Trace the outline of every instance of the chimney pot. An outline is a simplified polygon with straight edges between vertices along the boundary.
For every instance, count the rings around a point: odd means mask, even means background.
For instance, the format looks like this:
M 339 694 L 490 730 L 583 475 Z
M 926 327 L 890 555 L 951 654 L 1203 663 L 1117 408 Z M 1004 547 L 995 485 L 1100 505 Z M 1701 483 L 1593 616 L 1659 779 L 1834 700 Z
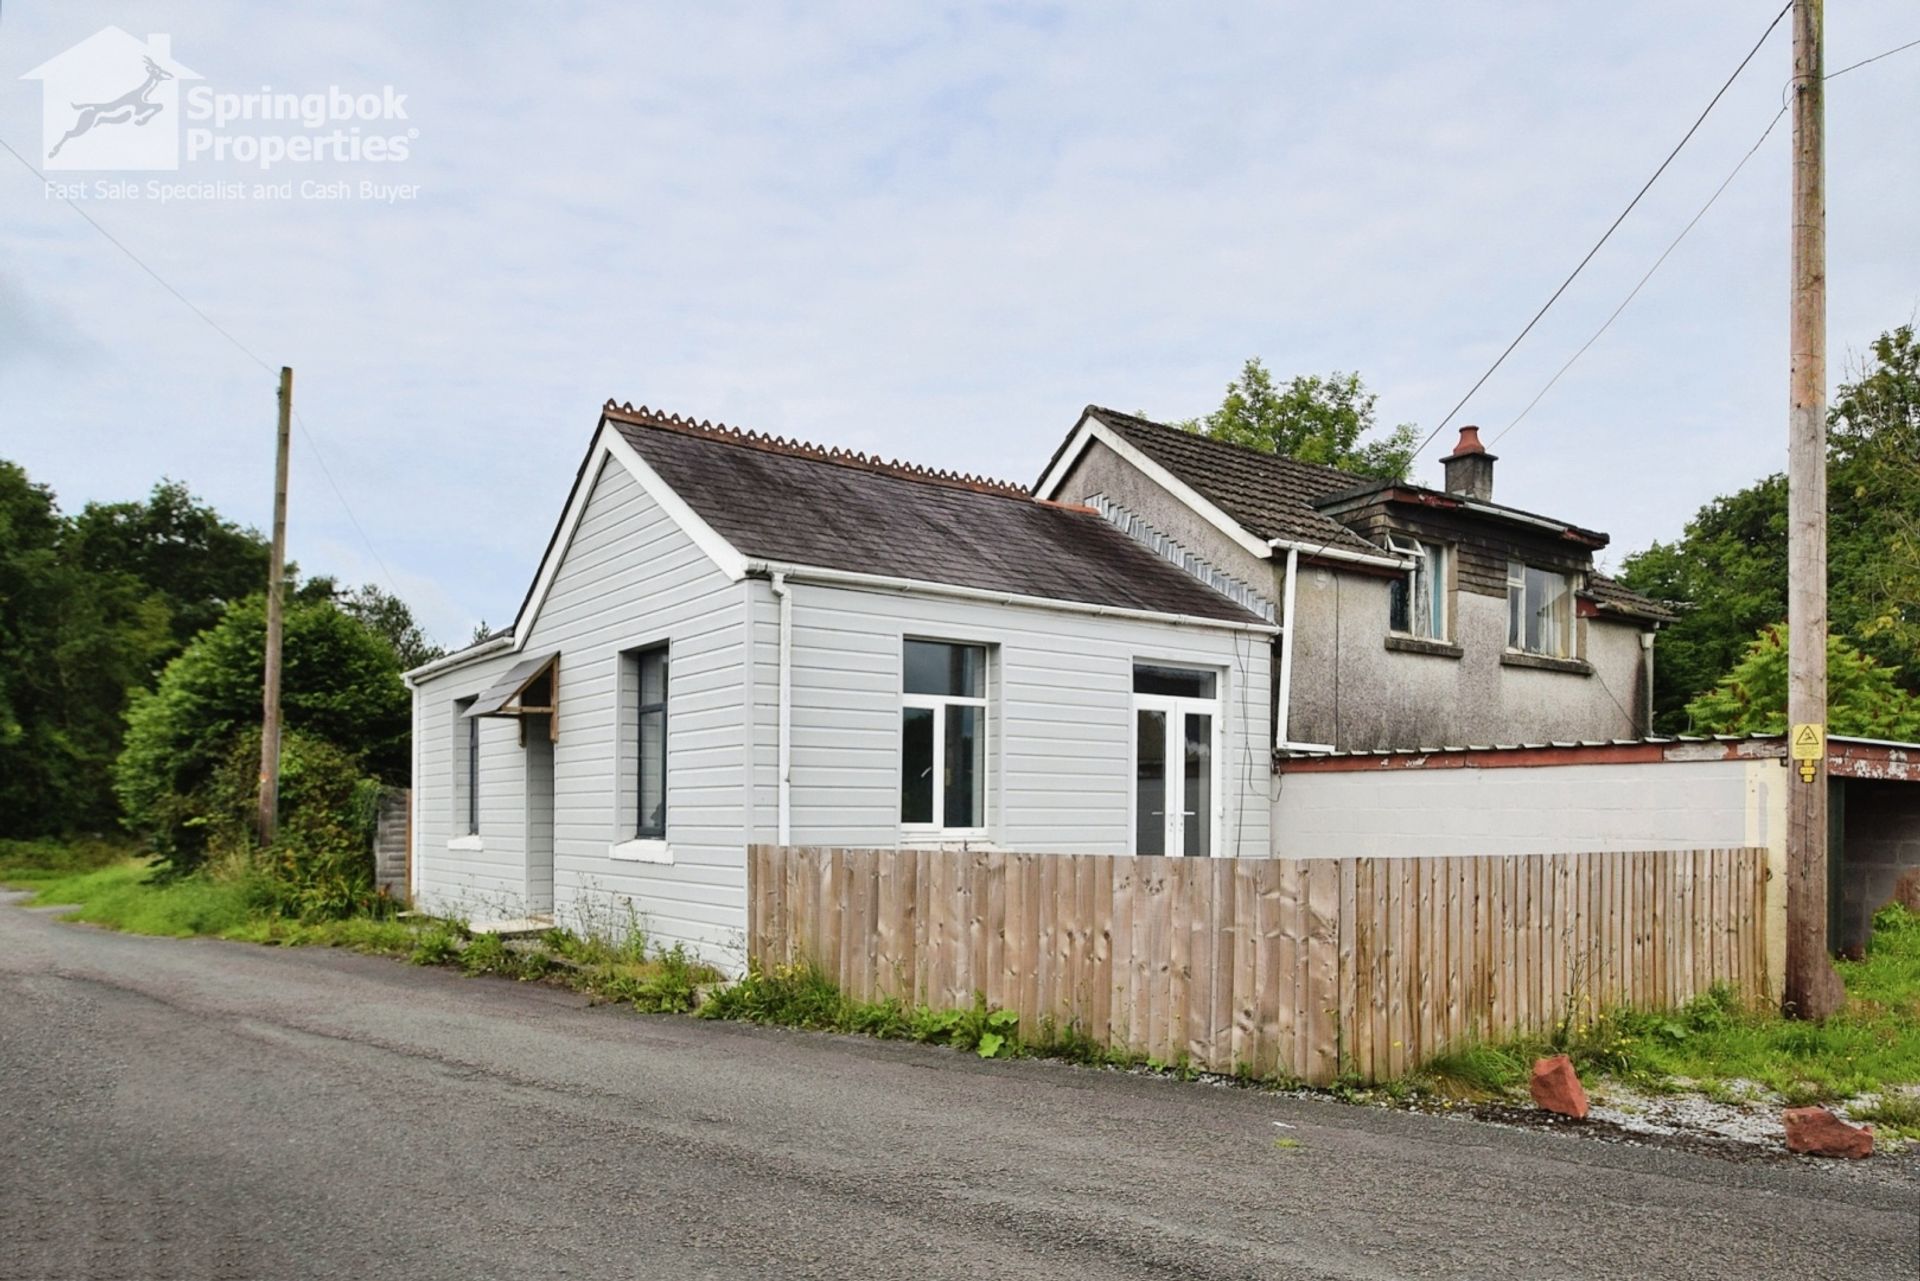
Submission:
M 1495 456 L 1487 452 L 1479 437 L 1479 427 L 1471 425 L 1462 427 L 1455 451 L 1442 460 L 1447 492 L 1491 502 Z

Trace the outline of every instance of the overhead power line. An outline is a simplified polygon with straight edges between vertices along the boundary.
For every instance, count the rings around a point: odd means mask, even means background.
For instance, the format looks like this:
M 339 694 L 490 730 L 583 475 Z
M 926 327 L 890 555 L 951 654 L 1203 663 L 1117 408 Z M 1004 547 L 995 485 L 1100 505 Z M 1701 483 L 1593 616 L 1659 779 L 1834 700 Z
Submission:
M 1418 457 L 1446 427 L 1525 338 L 1587 266 L 1699 129 L 1713 109 L 1755 56 L 1792 7 L 1793 0 L 1788 0 L 1746 55 L 1716 92 L 1680 140 L 1565 279 L 1488 368 L 1417 446 L 1412 457 Z
M 169 294 L 244 356 L 272 376 L 278 378 L 278 368 L 270 364 L 167 280 L 71 197 L 61 196 L 62 201 Z M 394 595 L 401 596 L 397 582 L 361 523 L 327 464 L 323 449 L 297 409 L 293 417 L 329 488 Z M 45 186 L 50 184 L 44 173 L 4 138 L 0 138 L 0 145 Z
M 1776 112 L 1751 148 L 1746 152 L 1702 206 L 1661 253 L 1622 301 L 1598 328 L 1553 375 L 1512 421 L 1497 434 L 1489 444 L 1496 443 L 1521 423 L 1561 379 L 1607 331 L 1638 295 L 1678 246 L 1703 218 L 1764 143 L 1787 112 L 1788 107 L 1783 106 Z M 1914 40 L 1830 73 L 1822 78 L 1828 81 L 1897 53 L 1920 46 L 1920 40 Z

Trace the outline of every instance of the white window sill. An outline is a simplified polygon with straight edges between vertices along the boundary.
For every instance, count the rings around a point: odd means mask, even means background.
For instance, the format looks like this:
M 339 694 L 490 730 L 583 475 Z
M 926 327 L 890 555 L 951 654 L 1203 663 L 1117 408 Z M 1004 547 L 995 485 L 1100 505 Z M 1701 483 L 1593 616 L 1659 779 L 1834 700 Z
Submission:
M 673 851 L 667 841 L 660 839 L 636 839 L 612 844 L 609 849 L 609 857 L 618 860 L 670 865 L 674 863 Z
M 961 831 L 937 829 L 920 829 L 908 827 L 902 829 L 899 848 L 908 849 L 918 848 L 937 849 L 965 849 L 991 852 L 997 848 L 986 831 Z
M 481 837 L 477 834 L 472 834 L 450 839 L 447 843 L 448 850 L 475 852 L 482 851 L 484 847 Z

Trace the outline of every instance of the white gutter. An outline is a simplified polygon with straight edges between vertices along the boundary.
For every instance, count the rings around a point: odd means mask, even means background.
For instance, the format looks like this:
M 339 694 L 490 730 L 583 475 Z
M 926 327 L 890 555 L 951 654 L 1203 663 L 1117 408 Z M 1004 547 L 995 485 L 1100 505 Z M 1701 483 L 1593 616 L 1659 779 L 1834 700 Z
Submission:
M 1331 546 L 1278 538 L 1269 540 L 1268 546 L 1275 551 L 1299 552 L 1318 559 L 1326 559 L 1368 565 L 1382 568 L 1403 569 L 1408 567 L 1408 561 L 1395 556 L 1359 552 Z
M 512 645 L 514 636 L 510 633 L 493 637 L 481 643 L 442 657 L 403 673 L 403 681 L 410 687 L 417 686 L 419 681 L 442 672 L 491 655 Z
M 1251 621 L 1245 622 L 1063 600 L 898 577 L 758 560 L 748 560 L 745 573 L 860 589 L 923 594 L 998 604 L 1029 607 L 1067 613 L 1129 619 L 1273 635 L 1281 629 L 1270 623 Z
M 772 578 L 772 590 L 779 603 L 777 775 L 778 780 L 777 835 L 778 845 L 790 845 L 791 746 L 792 598 L 785 572 L 775 572 Z

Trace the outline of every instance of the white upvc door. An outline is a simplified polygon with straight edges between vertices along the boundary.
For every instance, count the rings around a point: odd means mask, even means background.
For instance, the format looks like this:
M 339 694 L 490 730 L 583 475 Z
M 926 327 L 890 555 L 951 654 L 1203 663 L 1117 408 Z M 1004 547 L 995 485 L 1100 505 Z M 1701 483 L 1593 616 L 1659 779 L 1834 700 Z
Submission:
M 1223 800 L 1220 785 L 1221 729 L 1218 700 L 1136 693 L 1133 735 L 1134 791 L 1134 853 L 1180 857 L 1218 856 Z

